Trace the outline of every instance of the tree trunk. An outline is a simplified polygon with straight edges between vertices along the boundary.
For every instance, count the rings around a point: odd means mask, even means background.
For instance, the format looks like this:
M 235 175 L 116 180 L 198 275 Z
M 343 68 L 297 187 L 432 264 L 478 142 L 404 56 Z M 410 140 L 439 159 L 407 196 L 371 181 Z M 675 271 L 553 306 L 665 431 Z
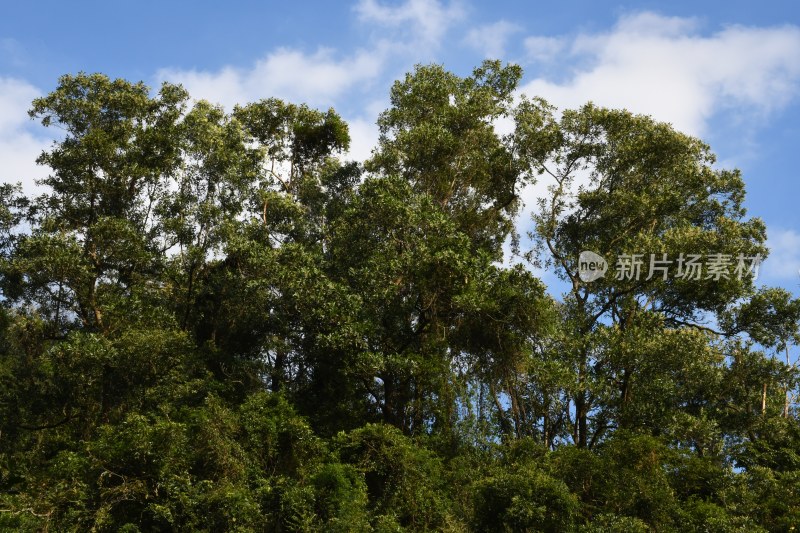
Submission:
M 790 397 L 790 392 L 788 382 L 787 384 L 785 394 L 785 401 L 784 406 L 783 417 L 788 419 L 789 415 Z M 787 367 L 790 367 L 790 363 L 789 346 L 788 341 L 785 346 L 785 351 L 786 363 Z
M 579 377 L 578 375 L 579 391 L 575 398 L 576 418 L 576 427 L 575 444 L 580 448 L 586 448 L 588 441 L 587 435 L 588 427 L 588 414 L 589 408 L 586 396 L 586 379 L 587 365 L 586 356 L 582 354 L 582 359 L 579 368 Z

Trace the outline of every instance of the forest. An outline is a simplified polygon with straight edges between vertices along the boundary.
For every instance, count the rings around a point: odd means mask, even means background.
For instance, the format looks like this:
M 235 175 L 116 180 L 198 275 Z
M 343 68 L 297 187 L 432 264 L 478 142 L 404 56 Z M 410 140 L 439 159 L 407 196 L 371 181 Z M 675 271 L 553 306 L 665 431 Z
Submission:
M 523 71 L 516 65 L 487 60 L 464 78 L 438 65 L 420 65 L 392 85 L 389 106 L 378 118 L 380 139 L 366 162 L 348 161 L 349 127 L 337 112 L 269 98 L 228 109 L 191 97 L 180 84 L 155 87 L 98 74 L 64 75 L 52 92 L 33 101 L 28 115 L 58 138 L 37 160 L 49 172 L 32 195 L 20 185 L 0 184 L 0 531 L 264 531 L 790 532 L 800 527 L 800 431 L 796 350 L 800 340 L 800 301 L 787 289 L 758 285 L 757 268 L 741 259 L 768 257 L 766 225 L 745 211 L 745 181 L 738 170 L 721 168 L 708 144 L 647 116 L 592 105 L 563 110 L 518 91 Z M 587 281 L 578 259 L 589 250 L 609 261 L 606 275 Z M 715 259 L 687 276 L 688 257 Z M 614 269 L 641 256 L 641 275 Z M 646 267 L 656 257 L 672 269 Z

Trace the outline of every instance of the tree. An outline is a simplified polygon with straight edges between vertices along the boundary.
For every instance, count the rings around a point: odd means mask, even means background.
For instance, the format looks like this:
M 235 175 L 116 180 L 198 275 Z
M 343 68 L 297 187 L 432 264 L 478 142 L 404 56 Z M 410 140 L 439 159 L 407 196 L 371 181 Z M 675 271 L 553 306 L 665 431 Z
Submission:
M 573 440 L 579 447 L 594 446 L 608 430 L 626 422 L 613 411 L 624 412 L 639 394 L 635 389 L 645 358 L 655 356 L 630 343 L 631 353 L 622 345 L 605 345 L 604 337 L 628 336 L 641 324 L 662 322 L 663 335 L 692 335 L 686 329 L 714 335 L 713 330 L 698 323 L 705 315 L 718 316 L 739 299 L 752 294 L 752 274 L 694 280 L 656 276 L 607 276 L 592 283 L 584 283 L 578 275 L 578 255 L 585 250 L 599 250 L 613 266 L 635 254 L 677 258 L 684 254 L 721 254 L 726 257 L 766 255 L 764 225 L 757 219 L 744 219 L 744 185 L 738 172 L 712 169 L 714 158 L 706 145 L 649 118 L 587 105 L 577 110 L 567 110 L 556 120 L 553 108 L 541 100 L 524 100 L 517 109 L 515 138 L 521 158 L 531 171 L 552 179 L 548 194 L 534 214 L 536 247 L 529 256 L 553 267 L 569 287 L 564 299 L 564 325 L 568 339 L 564 347 L 571 355 L 576 380 L 569 393 L 575 409 Z M 687 367 L 698 352 L 687 349 L 683 358 L 674 368 Z M 699 398 L 691 409 L 701 409 L 707 399 Z M 669 406 L 674 410 L 685 401 Z
M 487 250 L 499 259 L 500 248 L 513 229 L 513 216 L 519 206 L 519 192 L 525 177 L 519 170 L 510 146 L 494 130 L 493 121 L 511 116 L 513 94 L 522 75 L 521 68 L 513 65 L 503 66 L 499 61 L 486 61 L 468 77 L 462 79 L 438 66 L 421 66 L 393 85 L 390 97 L 391 107 L 380 116 L 378 123 L 381 133 L 378 149 L 365 168 L 388 176 L 397 175 L 409 182 L 415 192 L 423 192 L 454 217 L 460 230 L 470 237 L 474 251 Z
M 30 116 L 65 132 L 38 160 L 52 168 L 40 197 L 26 197 L 18 186 L 0 185 L 0 530 L 394 531 L 528 530 L 533 531 L 789 531 L 798 521 L 800 425 L 791 404 L 799 373 L 787 354 L 799 340 L 800 304 L 787 290 L 754 287 L 753 258 L 766 256 L 764 225 L 743 211 L 744 185 L 739 172 L 718 169 L 708 145 L 649 118 L 588 105 L 559 113 L 541 99 L 516 98 L 521 69 L 488 60 L 464 78 L 439 66 L 419 66 L 392 87 L 390 108 L 378 118 L 382 138 L 366 165 L 339 159 L 350 142 L 346 123 L 334 112 L 268 98 L 226 110 L 205 101 L 192 102 L 181 87 L 165 83 L 159 90 L 98 74 L 63 76 L 53 92 L 34 101 Z M 534 212 L 533 247 L 524 258 L 557 272 L 567 292 L 559 298 L 526 265 L 506 262 L 505 251 L 521 252 L 515 228 L 522 190 L 539 179 L 552 184 Z M 610 270 L 591 282 L 579 263 L 582 251 L 600 253 Z M 701 253 L 709 260 L 702 275 L 685 274 Z M 496 133 L 497 120 L 515 123 L 509 136 Z
M 788 419 L 793 390 L 797 381 L 797 361 L 791 362 L 789 346 L 800 344 L 800 299 L 793 299 L 787 290 L 774 288 L 763 288 L 749 299 L 732 309 L 724 318 L 728 327 L 734 331 L 745 332 L 756 342 L 768 348 L 774 348 L 776 352 L 784 351 L 787 374 L 784 380 L 783 386 L 785 399 L 783 409 L 783 417 Z

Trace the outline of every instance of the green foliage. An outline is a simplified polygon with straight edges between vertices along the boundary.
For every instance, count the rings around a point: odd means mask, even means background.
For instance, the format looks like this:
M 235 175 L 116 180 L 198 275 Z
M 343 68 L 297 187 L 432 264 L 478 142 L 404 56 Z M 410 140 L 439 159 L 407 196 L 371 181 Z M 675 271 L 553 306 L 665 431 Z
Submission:
M 336 439 L 337 451 L 343 462 L 353 465 L 364 476 L 369 500 L 369 508 L 381 523 L 390 519 L 402 527 L 417 530 L 441 529 L 447 521 L 450 503 L 447 498 L 441 460 L 422 447 L 418 446 L 393 427 L 381 424 L 369 424 L 346 435 L 339 435 Z
M 588 284 L 577 277 L 578 252 L 595 249 L 613 265 L 624 253 L 766 255 L 764 224 L 744 212 L 744 183 L 738 171 L 718 168 L 708 145 L 647 117 L 589 105 L 559 113 L 542 99 L 516 99 L 520 67 L 488 61 L 464 78 L 435 65 L 419 66 L 391 88 L 391 107 L 379 116 L 380 142 L 365 165 L 340 160 L 350 141 L 347 125 L 336 113 L 271 99 L 236 106 L 231 114 L 168 83 L 153 93 L 145 84 L 80 73 L 62 77 L 54 91 L 33 101 L 30 116 L 64 133 L 38 160 L 51 169 L 41 196 L 28 199 L 18 186 L 0 185 L 0 531 L 56 531 L 793 531 L 800 522 L 800 432 L 796 404 L 799 374 L 791 355 L 800 341 L 800 302 L 784 289 L 754 288 L 753 277 L 616 279 L 612 274 Z M 522 188 L 537 179 L 550 180 L 549 192 L 533 210 L 533 250 L 521 250 L 516 228 Z M 554 270 L 567 284 L 567 293 L 556 299 L 526 263 Z M 513 132 L 501 137 L 494 127 L 498 120 L 514 122 Z
M 496 474 L 481 481 L 478 486 L 475 507 L 475 530 L 480 531 L 525 531 L 564 532 L 574 530 L 575 519 L 580 507 L 578 499 L 563 482 L 552 478 L 535 467 L 523 466 L 510 469 L 504 469 Z

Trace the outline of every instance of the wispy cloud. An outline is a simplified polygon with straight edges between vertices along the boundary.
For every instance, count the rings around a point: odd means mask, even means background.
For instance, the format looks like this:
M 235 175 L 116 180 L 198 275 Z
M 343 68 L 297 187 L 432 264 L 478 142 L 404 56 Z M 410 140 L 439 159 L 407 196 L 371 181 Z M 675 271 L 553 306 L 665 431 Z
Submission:
M 506 20 L 501 20 L 493 23 L 479 26 L 472 29 L 468 32 L 464 40 L 464 42 L 481 53 L 485 57 L 495 59 L 505 57 L 506 45 L 508 41 L 513 35 L 522 31 L 522 27 Z
M 50 142 L 48 138 L 38 137 L 32 134 L 29 128 L 30 122 L 27 112 L 33 99 L 41 94 L 37 88 L 23 80 L 11 78 L 0 78 L 0 162 L 0 182 L 7 183 L 21 182 L 27 193 L 35 191 L 35 179 L 44 177 L 47 173 L 48 169 L 36 165 L 35 160 Z
M 698 135 L 705 134 L 710 118 L 720 110 L 735 107 L 742 112 L 763 115 L 782 108 L 797 95 L 800 78 L 800 28 L 789 26 L 764 28 L 731 26 L 710 35 L 700 34 L 697 20 L 646 13 L 623 16 L 609 32 L 580 34 L 566 41 L 561 38 L 532 36 L 525 41 L 528 53 L 541 61 L 560 53 L 560 61 L 573 69 L 564 82 L 542 77 L 527 81 L 522 92 L 543 97 L 560 107 L 575 107 L 591 100 L 600 105 L 627 109 L 669 122 L 682 131 Z
M 531 36 L 524 39 L 524 46 L 526 57 L 530 62 L 550 62 L 556 59 L 564 51 L 567 44 L 566 38 L 561 37 L 539 36 Z
M 774 228 L 768 230 L 768 240 L 767 244 L 770 249 L 770 254 L 760 269 L 760 277 L 772 282 L 795 282 L 795 287 L 800 286 L 800 233 L 794 230 Z
M 391 5 L 373 0 L 361 0 L 354 7 L 355 16 L 362 26 L 373 31 L 363 47 L 351 53 L 323 47 L 311 53 L 291 48 L 277 48 L 249 66 L 227 66 L 217 70 L 182 69 L 173 67 L 160 69 L 156 75 L 156 80 L 182 83 L 193 97 L 221 104 L 229 109 L 235 104 L 241 104 L 269 97 L 277 97 L 318 107 L 341 107 L 344 102 L 357 102 L 359 98 L 370 103 L 386 96 L 389 80 L 384 79 L 388 67 L 399 60 L 406 71 L 413 62 L 429 58 L 451 27 L 465 17 L 465 10 L 459 1 L 444 3 L 434 0 L 413 0 Z M 370 105 L 349 117 L 352 140 L 349 156 L 360 160 L 368 157 L 377 140 L 378 134 L 375 120 L 379 111 Z
M 800 93 L 800 28 L 789 26 L 762 28 L 732 26 L 709 35 L 701 35 L 699 21 L 689 18 L 667 17 L 652 13 L 639 13 L 622 17 L 610 31 L 595 33 L 583 33 L 571 36 L 529 36 L 524 43 L 529 60 L 558 68 L 553 77 L 541 75 L 524 83 L 520 92 L 533 96 L 541 96 L 560 108 L 575 108 L 589 101 L 606 107 L 623 108 L 673 124 L 677 129 L 698 136 L 707 135 L 710 121 L 717 113 L 731 111 L 736 115 L 762 118 L 788 105 Z M 775 252 L 765 265 L 764 276 L 785 280 L 797 274 L 798 233 L 777 231 L 769 240 Z M 536 207 L 538 199 L 544 197 L 553 181 L 543 177 L 535 184 L 527 187 L 520 193 L 526 205 L 520 224 L 522 230 L 530 226 L 530 212 Z M 586 183 L 587 176 L 578 176 L 574 188 Z
M 40 92 L 36 87 L 22 80 L 13 78 L 0 78 L 0 134 L 5 136 L 21 127 L 29 121 L 27 111 L 33 99 L 39 96 Z
M 465 18 L 466 10 L 460 2 L 455 0 L 445 4 L 436 0 L 408 0 L 400 4 L 390 5 L 374 0 L 360 0 L 354 8 L 360 22 L 378 26 L 383 33 L 387 29 L 398 33 L 389 39 L 395 41 L 399 40 L 410 44 L 412 48 L 422 49 L 439 46 L 447 31 L 456 23 Z
M 185 70 L 173 68 L 161 69 L 157 74 L 158 79 L 182 83 L 194 98 L 201 98 L 230 107 L 235 104 L 241 104 L 269 97 L 277 97 L 318 106 L 331 106 L 344 92 L 375 78 L 381 71 L 383 60 L 383 51 L 359 51 L 349 56 L 339 57 L 333 49 L 321 48 L 311 55 L 295 49 L 281 48 L 268 54 L 248 68 L 240 68 L 229 66 L 217 71 Z

